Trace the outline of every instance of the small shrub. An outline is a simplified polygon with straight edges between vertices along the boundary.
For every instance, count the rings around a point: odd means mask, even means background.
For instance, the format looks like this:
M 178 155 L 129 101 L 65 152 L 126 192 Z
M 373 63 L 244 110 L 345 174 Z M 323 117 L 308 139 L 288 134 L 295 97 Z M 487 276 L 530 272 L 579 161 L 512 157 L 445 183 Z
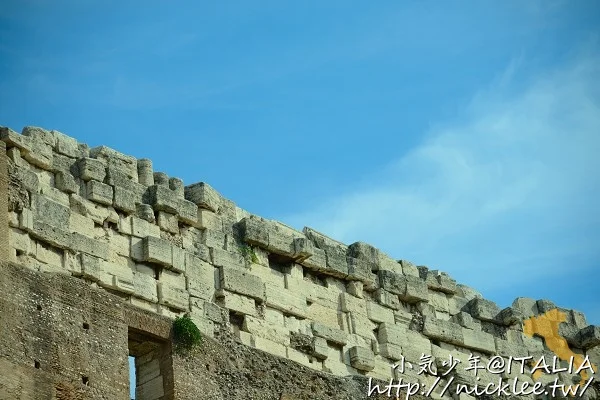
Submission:
M 253 247 L 246 245 L 240 247 L 240 251 L 243 256 L 246 260 L 256 264 L 257 262 L 258 264 L 258 258 L 255 252 Z
M 191 350 L 195 347 L 200 345 L 202 341 L 202 337 L 201 333 L 187 313 L 184 316 L 176 318 L 173 324 L 173 334 L 175 345 L 178 350 Z

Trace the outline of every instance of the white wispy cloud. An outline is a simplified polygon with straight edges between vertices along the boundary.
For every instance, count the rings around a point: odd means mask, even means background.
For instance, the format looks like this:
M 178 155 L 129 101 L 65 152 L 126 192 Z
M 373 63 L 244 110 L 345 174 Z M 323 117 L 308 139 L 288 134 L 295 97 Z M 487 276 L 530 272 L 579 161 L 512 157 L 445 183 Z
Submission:
M 432 126 L 420 145 L 402 154 L 383 171 L 374 171 L 351 191 L 323 200 L 321 207 L 281 218 L 295 227 L 312 226 L 343 242 L 366 241 L 397 258 L 405 258 L 450 272 L 454 276 L 484 291 L 508 285 L 518 277 L 521 283 L 543 275 L 564 273 L 567 259 L 574 256 L 600 261 L 600 156 L 600 54 L 588 51 L 579 53 L 572 62 L 557 69 L 540 74 L 527 85 L 515 90 L 520 64 L 526 61 L 521 57 L 509 66 L 492 85 L 474 96 L 472 102 L 456 123 Z M 568 265 L 571 274 L 578 265 Z

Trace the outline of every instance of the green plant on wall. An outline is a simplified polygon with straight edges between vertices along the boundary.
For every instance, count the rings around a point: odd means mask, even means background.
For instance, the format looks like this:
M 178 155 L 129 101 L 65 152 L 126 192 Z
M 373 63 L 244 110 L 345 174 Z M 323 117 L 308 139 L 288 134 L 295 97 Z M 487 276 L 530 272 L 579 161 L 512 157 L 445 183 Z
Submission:
M 244 246 L 240 246 L 240 251 L 243 256 L 246 260 L 256 264 L 257 262 L 258 264 L 258 258 L 255 252 L 253 247 L 246 245 L 242 245 Z
M 173 324 L 173 337 L 176 349 L 180 352 L 185 351 L 190 351 L 202 343 L 202 336 L 199 330 L 188 314 L 183 315 L 185 316 L 177 317 Z

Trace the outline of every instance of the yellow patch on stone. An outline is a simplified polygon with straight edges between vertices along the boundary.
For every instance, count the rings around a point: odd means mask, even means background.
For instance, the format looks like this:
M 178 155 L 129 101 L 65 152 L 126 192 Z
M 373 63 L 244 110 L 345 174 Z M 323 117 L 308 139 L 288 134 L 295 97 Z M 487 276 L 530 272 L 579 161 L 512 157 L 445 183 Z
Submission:
M 557 309 L 552 309 L 544 314 L 524 320 L 523 330 L 526 335 L 532 337 L 535 335 L 542 337 L 544 339 L 546 347 L 550 350 L 561 360 L 568 361 L 573 357 L 573 369 L 576 370 L 583 364 L 584 360 L 583 356 L 575 353 L 570 349 L 566 340 L 559 333 L 559 326 L 561 322 L 566 322 L 567 318 L 566 314 Z M 580 372 L 582 380 L 578 385 L 584 385 L 589 376 L 585 369 Z M 533 375 L 533 379 L 536 380 L 541 376 L 542 370 L 536 370 Z M 593 370 L 597 372 L 597 366 L 592 366 Z

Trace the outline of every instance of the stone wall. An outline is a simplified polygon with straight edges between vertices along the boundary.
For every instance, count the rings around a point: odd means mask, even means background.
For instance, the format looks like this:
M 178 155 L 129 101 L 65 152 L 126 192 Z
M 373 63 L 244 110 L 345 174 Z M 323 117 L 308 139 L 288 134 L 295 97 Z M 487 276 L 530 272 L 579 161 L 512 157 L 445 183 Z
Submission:
M 8 201 L 8 221 L 0 214 L 0 233 L 9 232 L 8 260 L 35 271 L 70 275 L 91 289 L 82 293 L 108 292 L 132 309 L 139 309 L 171 320 L 187 312 L 206 336 L 214 338 L 225 328 L 241 343 L 312 369 L 338 376 L 353 375 L 387 380 L 401 377 L 430 386 L 437 379 L 443 383 L 454 377 L 457 382 L 475 382 L 475 378 L 459 368 L 442 377 L 445 360 L 452 356 L 466 364 L 470 355 L 480 356 L 484 363 L 496 354 L 506 357 L 554 355 L 534 327 L 524 331 L 525 320 L 554 311 L 556 325 L 573 353 L 588 357 L 600 365 L 600 328 L 588 325 L 582 313 L 557 307 L 547 300 L 516 299 L 510 308 L 501 309 L 474 290 L 456 282 L 448 274 L 403 260 L 395 260 L 369 244 L 359 242 L 346 245 L 307 227 L 301 233 L 281 223 L 250 214 L 203 182 L 185 186 L 181 180 L 153 170 L 151 160 L 137 159 L 106 147 L 91 148 L 61 133 L 28 126 L 19 134 L 7 128 L 0 128 L 0 138 L 7 147 L 0 168 L 7 162 L 9 188 L 0 199 L 0 206 Z M 422 355 L 430 355 L 437 370 L 425 375 L 406 368 L 402 374 L 392 366 L 403 359 L 418 365 Z M 115 378 L 114 393 L 112 398 L 122 398 L 123 381 Z M 106 354 L 118 363 L 124 363 L 122 348 Z M 498 381 L 498 376 L 480 370 L 481 381 Z M 531 382 L 529 369 L 518 378 Z M 560 379 L 569 384 L 573 377 L 563 373 Z M 515 376 L 514 372 L 501 374 L 505 380 Z M 29 339 L 19 339 L 26 348 Z M 0 190 L 4 181 L 0 173 Z M 32 286 L 30 296 L 38 289 Z

